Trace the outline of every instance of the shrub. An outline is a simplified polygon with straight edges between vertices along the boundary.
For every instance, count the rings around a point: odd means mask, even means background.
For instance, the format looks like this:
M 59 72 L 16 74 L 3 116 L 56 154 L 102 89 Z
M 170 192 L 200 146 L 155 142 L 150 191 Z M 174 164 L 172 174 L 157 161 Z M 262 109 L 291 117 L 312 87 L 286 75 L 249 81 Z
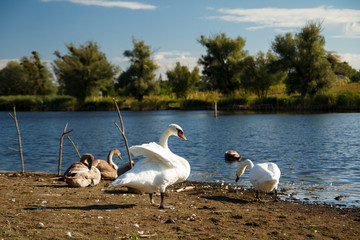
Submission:
M 339 106 L 345 107 L 354 106 L 360 106 L 360 94 L 356 93 L 352 91 L 344 91 L 339 93 L 336 100 L 336 104 Z

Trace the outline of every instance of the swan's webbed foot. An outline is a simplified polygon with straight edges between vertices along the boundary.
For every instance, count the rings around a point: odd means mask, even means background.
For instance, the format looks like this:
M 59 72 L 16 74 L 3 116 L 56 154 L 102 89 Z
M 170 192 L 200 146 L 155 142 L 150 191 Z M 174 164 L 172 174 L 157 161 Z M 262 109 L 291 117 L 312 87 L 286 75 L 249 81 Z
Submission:
M 259 192 L 260 191 L 256 190 L 256 198 L 258 202 L 262 202 L 261 198 L 259 196 Z
M 273 198 L 274 200 L 272 201 L 277 202 L 279 201 L 279 199 L 277 195 L 277 191 L 275 188 Z
M 175 209 L 175 207 L 170 205 L 161 205 L 160 204 L 159 209 Z
M 153 194 L 151 193 L 149 194 L 150 200 L 150 204 L 153 206 L 160 207 L 160 205 L 155 203 L 153 200 Z
M 164 194 L 165 193 L 161 192 L 161 202 L 159 208 L 162 209 L 173 209 L 176 207 L 169 205 L 165 205 L 164 202 Z

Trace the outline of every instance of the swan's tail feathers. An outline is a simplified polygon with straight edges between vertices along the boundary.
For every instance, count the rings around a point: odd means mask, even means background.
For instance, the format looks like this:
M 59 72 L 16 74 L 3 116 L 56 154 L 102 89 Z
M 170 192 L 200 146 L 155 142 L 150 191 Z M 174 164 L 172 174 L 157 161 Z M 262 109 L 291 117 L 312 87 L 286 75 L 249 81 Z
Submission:
M 121 185 L 125 184 L 123 183 L 123 179 L 117 179 L 113 181 L 109 186 L 110 187 Z
M 279 181 L 280 180 L 271 178 L 269 179 L 265 179 L 258 184 L 257 188 L 262 191 L 265 192 L 270 192 L 277 188 Z

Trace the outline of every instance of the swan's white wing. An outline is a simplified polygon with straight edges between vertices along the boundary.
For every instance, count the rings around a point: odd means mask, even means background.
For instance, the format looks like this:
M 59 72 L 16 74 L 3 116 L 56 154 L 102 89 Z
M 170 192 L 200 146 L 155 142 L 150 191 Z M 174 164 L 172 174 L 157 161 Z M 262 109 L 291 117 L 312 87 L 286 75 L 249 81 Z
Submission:
M 275 179 L 279 179 L 281 174 L 281 172 L 277 165 L 274 163 L 268 163 L 267 168 L 272 174 L 272 175 Z
M 279 181 L 280 175 L 280 171 L 276 164 L 272 163 L 262 163 L 260 164 L 256 164 L 252 169 L 249 176 L 251 182 L 255 187 L 255 188 L 266 192 L 271 191 L 275 188 L 277 188 L 277 185 Z
M 143 155 L 147 157 L 146 161 L 156 162 L 160 164 L 164 165 L 167 167 L 176 167 L 177 162 L 177 158 L 178 156 L 171 152 L 169 149 L 165 148 L 154 142 L 146 144 L 138 145 L 130 147 L 130 149 L 131 153 L 135 156 Z

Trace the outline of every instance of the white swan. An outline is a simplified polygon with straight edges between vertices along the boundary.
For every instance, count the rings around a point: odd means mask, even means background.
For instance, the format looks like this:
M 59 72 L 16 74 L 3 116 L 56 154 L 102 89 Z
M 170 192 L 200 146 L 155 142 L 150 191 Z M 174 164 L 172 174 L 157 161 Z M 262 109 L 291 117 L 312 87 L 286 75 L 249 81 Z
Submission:
M 116 179 L 118 176 L 118 171 L 117 173 L 118 167 L 113 161 L 113 155 L 117 156 L 121 161 L 121 158 L 122 160 L 120 151 L 117 149 L 115 148 L 111 150 L 108 155 L 107 161 L 100 159 L 95 160 L 93 164 L 96 168 L 98 168 L 101 173 L 101 177 L 103 178 L 112 179 Z
M 241 164 L 236 173 L 236 182 L 238 181 L 240 176 L 244 173 L 246 167 L 249 167 L 250 171 L 249 175 L 250 181 L 255 188 L 256 192 L 256 196 L 258 200 L 260 200 L 259 195 L 259 191 L 268 192 L 274 191 L 275 196 L 274 200 L 277 200 L 277 189 L 281 173 L 279 167 L 274 163 L 262 163 L 254 165 L 250 159 L 247 159 Z
M 90 185 L 92 186 L 97 185 L 100 181 L 101 177 L 101 173 L 100 172 L 96 167 L 92 166 L 94 159 L 93 155 L 91 154 L 84 154 L 81 158 L 80 162 L 76 162 L 71 165 L 65 172 L 64 174 L 66 181 L 67 184 L 73 187 L 86 187 Z
M 175 124 L 170 124 L 161 136 L 159 144 L 152 142 L 151 143 L 134 146 L 130 148 L 132 154 L 135 156 L 143 155 L 148 158 L 141 160 L 135 164 L 133 168 L 116 179 L 110 186 L 115 186 L 119 185 L 136 189 L 142 192 L 149 193 L 151 204 L 160 208 L 168 208 L 171 206 L 164 206 L 164 194 L 167 186 L 184 181 L 187 179 L 190 173 L 190 165 L 185 159 L 171 152 L 171 151 L 168 147 L 168 140 L 169 136 L 174 135 L 186 140 L 181 127 Z M 160 190 L 161 197 L 161 201 L 160 205 L 156 205 L 153 200 L 153 193 Z

